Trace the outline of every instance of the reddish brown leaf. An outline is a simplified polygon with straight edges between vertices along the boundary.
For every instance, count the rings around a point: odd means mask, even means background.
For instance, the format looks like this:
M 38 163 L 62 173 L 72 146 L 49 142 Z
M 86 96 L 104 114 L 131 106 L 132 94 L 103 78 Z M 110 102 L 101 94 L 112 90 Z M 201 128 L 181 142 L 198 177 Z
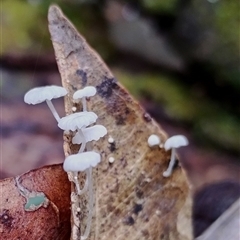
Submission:
M 19 181 L 20 186 L 24 189 L 25 193 L 29 193 L 33 195 L 38 192 L 46 196 L 45 200 L 50 200 L 48 205 L 39 207 L 36 211 L 30 209 L 26 206 L 27 198 L 22 195 L 20 189 L 16 184 L 17 178 L 8 178 L 0 181 L 0 239 L 7 239 L 11 240 L 18 239 L 24 240 L 35 239 L 47 239 L 45 240 L 55 239 L 64 240 L 69 239 L 70 235 L 70 185 L 65 172 L 62 169 L 62 165 L 52 165 L 28 172 L 20 176 Z

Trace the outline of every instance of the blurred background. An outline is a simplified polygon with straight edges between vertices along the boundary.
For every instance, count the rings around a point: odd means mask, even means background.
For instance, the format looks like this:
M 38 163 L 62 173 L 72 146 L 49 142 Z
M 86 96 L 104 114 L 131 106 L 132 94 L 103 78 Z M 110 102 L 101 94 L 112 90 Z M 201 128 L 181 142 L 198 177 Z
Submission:
M 240 84 L 240 35 L 240 0 L 134 0 L 130 1 L 90 0 L 63 0 L 59 1 L 41 0 L 1 0 L 1 47 L 0 51 L 1 91 L 1 143 L 0 178 L 10 177 L 44 165 L 62 162 L 64 158 L 62 147 L 62 134 L 50 112 L 44 104 L 36 106 L 26 106 L 22 100 L 26 91 L 33 87 L 51 84 L 61 85 L 61 83 L 48 30 L 47 13 L 50 3 L 57 3 L 63 11 L 89 43 L 101 56 L 113 72 L 116 77 L 158 122 L 169 135 L 184 134 L 190 139 L 190 145 L 179 150 L 180 157 L 194 185 L 199 186 L 205 183 L 225 179 L 239 180 L 240 160 L 240 106 L 239 102 Z M 61 116 L 64 116 L 63 99 L 54 102 Z

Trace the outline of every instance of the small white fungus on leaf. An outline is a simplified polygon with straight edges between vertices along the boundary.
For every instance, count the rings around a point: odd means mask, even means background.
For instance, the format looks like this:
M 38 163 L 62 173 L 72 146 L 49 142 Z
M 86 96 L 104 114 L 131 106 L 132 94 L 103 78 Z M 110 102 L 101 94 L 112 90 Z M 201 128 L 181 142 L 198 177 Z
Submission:
M 167 139 L 164 145 L 164 147 L 166 151 L 172 148 L 178 148 L 182 146 L 186 146 L 188 145 L 188 141 L 186 137 L 182 135 L 177 135 L 173 136 Z
M 69 172 L 73 172 L 84 171 L 90 167 L 94 167 L 99 163 L 101 159 L 100 154 L 93 151 L 88 151 L 90 152 L 86 152 L 70 155 L 65 159 L 63 166 L 64 171 Z
M 95 95 L 96 93 L 97 92 L 95 87 L 91 86 L 88 86 L 84 88 L 77 91 L 73 94 L 73 99 L 80 99 L 84 97 L 91 97 Z
M 149 147 L 152 147 L 160 144 L 160 142 L 161 142 L 159 137 L 157 135 L 153 134 L 151 135 L 150 135 L 148 139 L 148 143 Z
M 64 96 L 67 94 L 67 90 L 64 88 L 60 86 L 57 86 L 53 85 L 51 86 L 37 87 L 30 90 L 25 94 L 24 98 L 24 102 L 28 104 L 34 104 L 32 105 L 38 104 L 47 100 L 50 100 Z
M 54 106 L 51 101 L 52 99 L 61 97 L 66 95 L 67 94 L 67 90 L 64 88 L 60 86 L 57 86 L 53 85 L 51 86 L 47 86 L 34 88 L 28 91 L 24 96 L 24 102 L 28 104 L 33 104 L 33 105 L 41 103 L 45 101 L 46 101 L 47 104 L 50 110 L 57 121 L 58 123 L 60 119 L 60 118 Z
M 62 130 L 69 130 L 74 131 L 78 129 L 84 128 L 95 122 L 97 122 L 96 121 L 98 117 L 94 112 L 77 112 L 64 117 L 59 120 L 58 125 Z
M 99 139 L 107 134 L 107 130 L 104 126 L 100 125 L 94 125 L 94 126 L 82 129 L 82 133 L 84 136 L 84 140 L 82 136 L 78 131 L 75 136 L 72 139 L 72 143 L 75 144 L 81 144 L 83 141 L 88 142 L 95 140 L 95 141 L 99 140 Z
M 172 149 L 171 154 L 171 156 L 169 164 L 167 170 L 163 172 L 163 176 L 166 177 L 167 177 L 171 176 L 174 166 L 176 162 L 176 148 L 183 147 L 181 146 L 186 146 L 188 145 L 188 141 L 186 137 L 182 135 L 177 135 L 173 136 L 168 139 L 167 140 L 164 145 L 164 147 L 166 151 L 170 149 Z

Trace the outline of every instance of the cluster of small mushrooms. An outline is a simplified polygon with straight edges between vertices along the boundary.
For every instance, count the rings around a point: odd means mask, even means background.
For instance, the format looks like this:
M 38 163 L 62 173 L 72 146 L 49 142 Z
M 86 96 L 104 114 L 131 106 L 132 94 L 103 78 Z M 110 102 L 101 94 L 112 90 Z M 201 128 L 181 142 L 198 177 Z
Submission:
M 88 86 L 75 92 L 73 98 L 75 102 L 82 101 L 83 111 L 74 113 L 61 118 L 59 116 L 51 101 L 53 99 L 65 96 L 68 92 L 65 88 L 58 86 L 47 86 L 43 87 L 38 87 L 30 90 L 25 94 L 24 99 L 25 103 L 32 104 L 34 105 L 46 101 L 46 102 L 58 123 L 59 128 L 65 131 L 71 131 L 75 134 L 72 140 L 72 144 L 82 144 L 77 154 L 73 154 L 66 157 L 62 168 L 67 172 L 72 172 L 73 178 L 71 178 L 69 173 L 69 179 L 75 183 L 77 195 L 81 195 L 88 192 L 88 215 L 86 228 L 81 240 L 87 239 L 90 232 L 91 220 L 92 220 L 93 198 L 92 167 L 94 167 L 100 162 L 101 158 L 100 154 L 91 150 L 91 146 L 89 143 L 94 140 L 96 141 L 107 134 L 107 129 L 101 125 L 93 125 L 96 121 L 98 117 L 94 112 L 87 111 L 86 98 L 93 97 L 96 93 L 96 88 L 92 86 Z M 86 180 L 83 188 L 81 190 L 78 179 L 78 172 L 86 172 Z
M 148 143 L 149 147 L 159 146 L 157 147 L 162 148 L 164 147 L 165 151 L 172 149 L 171 154 L 171 156 L 169 164 L 167 170 L 163 172 L 163 176 L 166 177 L 170 177 L 172 173 L 174 166 L 176 162 L 176 148 L 177 148 L 188 145 L 188 141 L 186 137 L 182 135 L 176 135 L 171 137 L 166 140 L 164 144 L 162 143 L 161 142 L 160 137 L 154 134 L 151 134 L 148 139 Z
M 89 143 L 94 140 L 96 141 L 107 134 L 107 129 L 101 125 L 93 125 L 96 121 L 98 117 L 94 112 L 87 111 L 86 98 L 93 97 L 96 93 L 96 88 L 92 86 L 88 86 L 75 92 L 73 98 L 75 102 L 82 101 L 82 112 L 76 112 L 67 116 L 60 118 L 56 110 L 51 101 L 53 99 L 65 96 L 68 93 L 66 89 L 60 86 L 56 86 L 52 85 L 52 86 L 37 87 L 30 90 L 25 94 L 24 99 L 25 103 L 34 105 L 46 101 L 46 102 L 57 122 L 59 128 L 65 131 L 76 133 L 72 139 L 72 143 L 81 145 L 78 153 L 67 156 L 62 167 L 66 172 L 70 172 L 73 174 L 69 174 L 69 179 L 75 183 L 77 196 L 88 192 L 88 202 L 89 200 L 88 208 L 89 208 L 86 228 L 81 240 L 87 239 L 90 232 L 93 206 L 92 167 L 95 167 L 101 160 L 100 154 L 91 150 L 91 146 Z M 175 157 L 175 150 L 179 147 L 188 145 L 188 141 L 184 135 L 177 135 L 169 138 L 164 144 L 160 144 L 161 142 L 158 136 L 153 134 L 148 139 L 148 143 L 149 147 L 159 146 L 160 148 L 164 146 L 166 151 L 172 149 L 171 159 L 167 170 L 163 174 L 164 177 L 169 177 L 171 174 L 176 160 Z M 86 172 L 86 180 L 83 188 L 81 190 L 78 179 L 78 172 Z M 113 164 L 114 158 L 109 158 L 109 162 Z M 107 140 L 110 142 L 114 141 L 111 137 Z M 73 112 L 77 110 L 74 108 Z

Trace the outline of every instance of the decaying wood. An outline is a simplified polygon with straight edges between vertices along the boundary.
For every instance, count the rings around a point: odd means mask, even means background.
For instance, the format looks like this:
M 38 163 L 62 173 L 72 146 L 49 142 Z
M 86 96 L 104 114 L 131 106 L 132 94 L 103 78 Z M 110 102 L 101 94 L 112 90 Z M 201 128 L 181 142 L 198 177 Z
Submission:
M 170 179 L 162 177 L 162 173 L 167 167 L 169 161 L 170 153 L 158 148 L 150 149 L 147 144 L 148 137 L 152 134 L 158 134 L 162 141 L 166 141 L 166 134 L 149 115 L 139 105 L 119 83 L 99 56 L 87 43 L 85 39 L 78 33 L 69 21 L 56 6 L 51 6 L 49 10 L 49 28 L 63 85 L 69 92 L 65 100 L 65 106 L 66 114 L 71 114 L 74 106 L 81 112 L 81 106 L 73 102 L 72 96 L 75 91 L 89 85 L 97 87 L 97 96 L 91 98 L 88 102 L 88 109 L 96 113 L 99 117 L 97 123 L 105 126 L 108 131 L 107 136 L 93 144 L 93 149 L 101 154 L 102 160 L 99 166 L 93 170 L 95 201 L 93 222 L 89 239 L 104 240 L 119 239 L 143 240 L 164 239 L 191 239 L 190 201 L 186 201 L 189 191 L 185 175 L 180 167 L 177 167 Z M 87 199 L 76 198 L 72 205 L 72 218 L 78 218 L 76 227 L 72 220 L 72 240 L 79 239 L 86 217 Z M 64 147 L 65 155 L 76 153 L 79 147 L 71 143 L 72 133 L 64 133 Z M 110 164 L 108 160 L 109 157 L 114 157 L 115 161 Z M 109 137 L 114 138 L 114 143 L 107 142 Z M 80 173 L 81 183 L 85 178 Z M 80 207 L 81 215 L 75 210 Z M 75 191 L 74 186 L 71 191 Z
M 17 178 L 8 178 L 0 181 L 0 239 L 19 239 L 23 240 L 36 239 L 45 239 L 43 240 L 55 239 L 64 240 L 69 239 L 70 233 L 70 220 L 69 222 L 70 214 L 69 204 L 70 198 L 70 185 L 67 179 L 67 177 L 60 164 L 58 165 L 54 165 L 31 171 L 18 177 L 21 188 L 16 184 Z M 44 206 L 34 206 L 25 208 L 29 198 L 23 196 L 21 192 L 23 189 L 28 193 L 33 194 L 37 192 L 45 195 L 48 203 Z

